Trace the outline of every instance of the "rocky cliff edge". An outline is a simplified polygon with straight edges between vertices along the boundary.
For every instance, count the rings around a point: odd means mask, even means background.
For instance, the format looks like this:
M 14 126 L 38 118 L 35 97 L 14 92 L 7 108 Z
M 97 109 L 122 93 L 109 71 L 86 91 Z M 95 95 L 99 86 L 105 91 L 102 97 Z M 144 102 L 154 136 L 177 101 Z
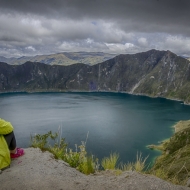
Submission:
M 75 169 L 70 167 L 68 164 L 63 161 L 54 159 L 53 155 L 48 152 L 42 152 L 40 149 L 28 148 L 25 151 L 25 155 L 19 158 L 12 160 L 11 167 L 3 171 L 0 175 L 0 189 L 7 190 L 28 189 L 39 190 L 43 189 L 50 190 L 48 189 L 63 190 L 125 190 L 186 190 L 190 190 L 190 188 L 181 186 L 174 185 L 170 183 L 151 175 L 146 175 L 131 171 L 124 172 L 120 175 L 116 175 L 111 171 L 106 171 L 87 176 L 81 173 Z

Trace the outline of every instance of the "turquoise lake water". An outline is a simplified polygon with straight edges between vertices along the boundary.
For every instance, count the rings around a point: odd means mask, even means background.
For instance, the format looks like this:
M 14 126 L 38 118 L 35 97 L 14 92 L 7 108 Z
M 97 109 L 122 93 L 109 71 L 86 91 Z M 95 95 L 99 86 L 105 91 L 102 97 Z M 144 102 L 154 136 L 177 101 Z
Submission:
M 87 148 L 88 152 L 96 156 L 100 159 L 103 157 L 108 156 L 111 152 L 115 152 L 119 153 L 121 162 L 135 161 L 137 152 L 142 152 L 143 157 L 149 156 L 148 162 L 152 161 L 157 156 L 161 153 L 157 151 L 153 151 L 146 148 L 147 144 L 157 144 L 161 141 L 171 136 L 174 132 L 172 126 L 180 120 L 186 120 L 190 119 L 190 106 L 185 105 L 177 101 L 173 101 L 161 98 L 151 98 L 143 96 L 136 96 L 127 94 L 115 93 L 36 93 L 32 94 L 22 93 L 15 93 L 11 94 L 0 94 L 0 117 L 11 122 L 15 129 L 15 133 L 17 140 L 18 147 L 28 147 L 30 142 L 30 134 L 38 133 L 42 134 L 51 130 L 56 133 L 60 125 L 62 127 L 63 135 L 71 148 L 75 148 L 75 144 L 81 144 L 81 141 L 85 141 L 88 132 Z

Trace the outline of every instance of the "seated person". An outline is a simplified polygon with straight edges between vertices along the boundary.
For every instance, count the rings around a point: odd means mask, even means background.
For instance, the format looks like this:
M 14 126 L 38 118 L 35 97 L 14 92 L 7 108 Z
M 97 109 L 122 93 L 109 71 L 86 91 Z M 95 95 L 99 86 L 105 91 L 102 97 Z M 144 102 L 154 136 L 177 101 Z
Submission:
M 24 150 L 16 147 L 16 141 L 15 136 L 13 131 L 14 129 L 10 122 L 8 122 L 2 119 L 0 119 L 0 169 L 2 169 L 6 168 L 10 166 L 11 159 L 9 158 L 16 158 L 23 155 L 24 154 Z
M 23 149 L 19 148 L 16 147 L 16 141 L 15 136 L 13 130 L 11 133 L 4 135 L 4 137 L 6 141 L 9 148 L 11 158 L 16 158 L 23 155 L 24 151 Z

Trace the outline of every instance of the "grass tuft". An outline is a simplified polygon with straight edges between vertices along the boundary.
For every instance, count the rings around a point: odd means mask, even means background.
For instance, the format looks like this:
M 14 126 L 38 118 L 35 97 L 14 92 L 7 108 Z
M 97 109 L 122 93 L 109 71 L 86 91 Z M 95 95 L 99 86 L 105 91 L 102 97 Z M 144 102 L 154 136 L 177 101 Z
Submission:
M 119 154 L 115 153 L 111 153 L 109 157 L 107 157 L 103 158 L 101 163 L 102 167 L 106 170 L 107 169 L 115 170 L 116 169 L 116 165 L 118 161 L 119 157 Z
M 146 171 L 148 167 L 147 168 L 146 161 L 148 157 L 148 156 L 144 158 L 142 157 L 142 153 L 138 153 L 137 151 L 136 160 L 135 162 L 129 162 L 126 164 L 121 163 L 120 165 L 120 169 L 123 171 L 135 171 L 142 172 Z
M 120 165 L 120 169 L 123 171 L 132 171 L 134 167 L 134 163 L 130 162 L 129 162 L 126 164 L 121 163 Z
M 139 172 L 143 172 L 146 168 L 146 161 L 148 157 L 148 156 L 143 159 L 142 154 L 143 153 L 138 153 L 137 151 L 136 162 L 134 164 L 134 170 Z

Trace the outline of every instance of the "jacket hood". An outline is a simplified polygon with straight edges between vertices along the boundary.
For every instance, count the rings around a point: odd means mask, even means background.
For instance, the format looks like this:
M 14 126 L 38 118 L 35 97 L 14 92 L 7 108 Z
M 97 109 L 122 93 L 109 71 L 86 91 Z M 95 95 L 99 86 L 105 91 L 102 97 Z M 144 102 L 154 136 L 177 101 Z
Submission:
M 11 133 L 14 129 L 11 123 L 4 120 L 0 118 L 0 135 L 5 135 Z

